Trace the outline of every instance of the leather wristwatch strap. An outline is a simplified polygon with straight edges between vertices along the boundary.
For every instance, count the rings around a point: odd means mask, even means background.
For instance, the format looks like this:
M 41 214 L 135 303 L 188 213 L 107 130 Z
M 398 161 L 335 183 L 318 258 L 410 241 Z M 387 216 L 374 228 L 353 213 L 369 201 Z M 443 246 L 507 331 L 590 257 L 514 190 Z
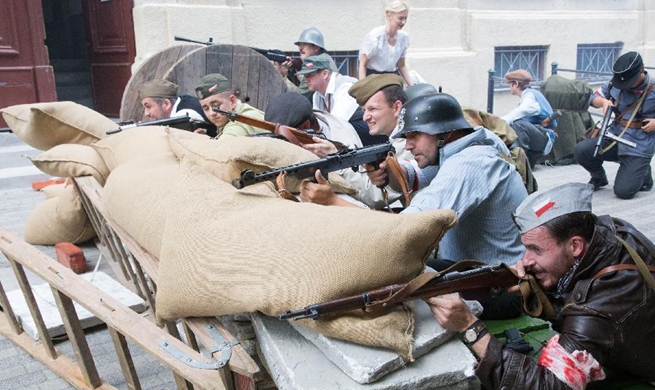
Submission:
M 470 326 L 465 331 L 461 333 L 463 342 L 470 347 L 478 341 L 488 333 L 488 330 L 485 325 L 482 321 L 479 319 Z

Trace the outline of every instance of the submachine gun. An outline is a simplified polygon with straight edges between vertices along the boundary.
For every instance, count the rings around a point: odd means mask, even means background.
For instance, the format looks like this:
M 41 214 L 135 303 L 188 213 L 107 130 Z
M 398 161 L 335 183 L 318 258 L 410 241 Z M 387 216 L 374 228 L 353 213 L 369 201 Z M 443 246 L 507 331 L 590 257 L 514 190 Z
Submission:
M 182 130 L 193 131 L 199 128 L 207 129 L 211 129 L 212 125 L 205 122 L 189 117 L 188 114 L 182 116 L 178 116 L 146 122 L 142 122 L 136 123 L 132 121 L 123 122 L 118 128 L 105 132 L 108 135 L 114 134 L 130 128 L 145 126 L 168 126 Z
M 608 107 L 604 116 L 602 120 L 600 128 L 598 134 L 598 138 L 595 147 L 593 157 L 597 157 L 599 154 L 603 154 L 606 150 L 601 150 L 601 145 L 604 139 L 610 139 L 616 142 L 618 142 L 631 147 L 636 147 L 636 143 L 625 139 L 618 136 L 608 131 L 610 126 L 610 122 L 613 111 L 612 107 Z

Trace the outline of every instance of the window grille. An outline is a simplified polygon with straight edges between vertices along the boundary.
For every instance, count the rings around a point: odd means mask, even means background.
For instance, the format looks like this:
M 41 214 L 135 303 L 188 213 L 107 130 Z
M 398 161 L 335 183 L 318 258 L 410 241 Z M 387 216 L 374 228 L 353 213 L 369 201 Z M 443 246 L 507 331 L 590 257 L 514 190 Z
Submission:
M 495 47 L 495 65 L 494 70 L 497 77 L 494 90 L 507 89 L 509 86 L 503 77 L 507 72 L 519 69 L 525 69 L 533 76 L 533 83 L 537 83 L 544 79 L 544 68 L 548 46 L 504 46 L 502 47 Z
M 612 66 L 616 60 L 620 55 L 623 48 L 623 42 L 617 42 L 613 43 L 583 44 L 578 44 L 577 49 L 576 74 L 576 79 L 592 82 L 607 81 L 608 75 L 602 75 L 585 73 L 583 71 L 603 73 L 612 73 Z
M 350 76 L 358 78 L 359 54 L 359 50 L 353 50 L 351 51 L 333 51 L 328 53 L 334 60 L 341 74 Z M 286 52 L 285 55 L 292 57 L 298 57 L 298 51 L 294 52 Z

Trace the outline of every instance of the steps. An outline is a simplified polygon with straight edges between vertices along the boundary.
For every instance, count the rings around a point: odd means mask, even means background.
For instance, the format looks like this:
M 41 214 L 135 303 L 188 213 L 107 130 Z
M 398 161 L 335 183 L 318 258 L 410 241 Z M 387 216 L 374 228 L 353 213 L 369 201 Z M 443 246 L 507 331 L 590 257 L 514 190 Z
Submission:
M 91 78 L 89 63 L 86 59 L 52 59 L 51 64 L 54 70 L 57 95 L 59 101 L 72 101 L 93 109 L 93 100 Z

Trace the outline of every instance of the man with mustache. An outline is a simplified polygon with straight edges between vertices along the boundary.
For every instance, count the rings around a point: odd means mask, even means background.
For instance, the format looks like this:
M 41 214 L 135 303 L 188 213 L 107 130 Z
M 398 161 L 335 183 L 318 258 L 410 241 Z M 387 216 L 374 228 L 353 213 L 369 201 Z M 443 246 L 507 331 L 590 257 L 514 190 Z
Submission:
M 552 326 L 559 334 L 550 339 L 542 351 L 538 362 L 508 348 L 488 333 L 483 323 L 473 316 L 456 293 L 427 299 L 438 322 L 448 329 L 462 333 L 464 342 L 469 345 L 480 360 L 475 372 L 484 387 L 490 389 L 510 388 L 531 389 L 584 389 L 588 382 L 605 379 L 604 368 L 610 368 L 618 373 L 634 375 L 655 382 L 655 361 L 651 358 L 655 347 L 655 266 L 655 248 L 652 242 L 629 223 L 609 216 L 597 216 L 591 213 L 592 184 L 570 183 L 545 191 L 533 193 L 515 210 L 514 219 L 521 233 L 521 240 L 526 249 L 523 259 L 514 266 L 519 275 L 532 274 L 543 289 L 547 291 L 559 310 Z

